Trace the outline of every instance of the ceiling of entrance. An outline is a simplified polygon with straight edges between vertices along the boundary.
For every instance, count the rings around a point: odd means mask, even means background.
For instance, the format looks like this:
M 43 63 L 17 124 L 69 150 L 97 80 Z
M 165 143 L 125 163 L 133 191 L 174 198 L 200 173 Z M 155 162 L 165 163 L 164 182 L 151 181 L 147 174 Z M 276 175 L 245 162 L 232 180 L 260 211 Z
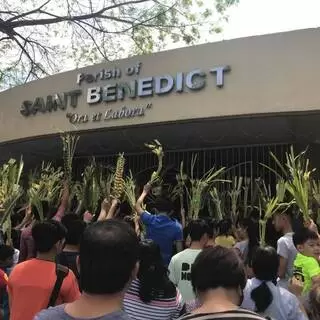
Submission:
M 144 143 L 154 139 L 160 140 L 166 150 L 211 148 L 215 147 L 254 144 L 297 143 L 305 146 L 320 143 L 320 114 L 301 114 L 299 115 L 289 115 L 228 119 L 206 120 L 194 122 L 161 124 L 150 126 L 146 125 L 137 127 L 110 129 L 82 133 L 77 150 L 76 157 L 99 156 L 114 154 L 123 151 L 127 153 L 145 152 Z M 0 162 L 5 161 L 10 157 L 18 158 L 22 154 L 27 165 L 35 165 L 42 161 L 61 158 L 61 144 L 59 136 L 50 136 L 27 141 L 13 142 L 0 145 Z

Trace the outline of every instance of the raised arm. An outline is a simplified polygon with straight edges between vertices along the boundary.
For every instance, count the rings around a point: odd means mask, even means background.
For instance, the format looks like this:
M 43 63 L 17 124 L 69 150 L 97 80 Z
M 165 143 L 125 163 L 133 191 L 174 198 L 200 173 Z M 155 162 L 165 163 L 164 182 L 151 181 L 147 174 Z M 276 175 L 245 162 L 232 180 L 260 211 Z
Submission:
M 115 214 L 119 204 L 119 200 L 117 199 L 113 199 L 111 205 L 111 206 L 106 217 L 106 219 L 110 219 L 114 218 Z
M 135 209 L 138 215 L 140 216 L 145 210 L 143 208 L 143 203 L 146 197 L 150 191 L 151 190 L 151 186 L 150 184 L 146 184 L 144 187 L 142 192 L 140 196 L 136 202 Z
M 57 212 L 53 218 L 54 220 L 61 221 L 62 217 L 63 217 L 68 206 L 69 198 L 70 194 L 69 190 L 69 186 L 67 182 L 64 182 L 64 185 L 63 192 L 61 200 L 60 205 Z
M 111 207 L 110 206 L 109 202 L 106 198 L 102 201 L 101 206 L 101 208 L 99 216 L 97 220 L 100 221 L 102 221 L 106 219 L 107 217 L 108 212 Z

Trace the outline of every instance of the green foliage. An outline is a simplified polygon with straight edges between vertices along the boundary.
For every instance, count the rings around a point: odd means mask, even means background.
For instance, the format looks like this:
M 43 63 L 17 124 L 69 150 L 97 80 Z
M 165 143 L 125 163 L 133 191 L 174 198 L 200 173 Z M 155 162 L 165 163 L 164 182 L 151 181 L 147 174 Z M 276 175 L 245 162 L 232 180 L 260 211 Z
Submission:
M 0 89 L 5 88 L 61 71 L 65 66 L 69 68 L 82 66 L 126 57 L 135 54 L 145 54 L 162 50 L 173 44 L 184 43 L 188 45 L 194 44 L 204 39 L 204 34 L 221 32 L 222 22 L 226 21 L 228 8 L 238 3 L 239 0 L 215 0 L 211 2 L 205 2 L 201 0 L 134 0 L 130 1 L 122 0 L 115 2 L 111 0 L 79 0 L 67 1 L 59 0 L 55 1 L 51 0 L 40 3 L 34 0 L 20 0 L 14 1 L 2 0 L 0 16 L 0 54 L 7 58 L 0 61 Z

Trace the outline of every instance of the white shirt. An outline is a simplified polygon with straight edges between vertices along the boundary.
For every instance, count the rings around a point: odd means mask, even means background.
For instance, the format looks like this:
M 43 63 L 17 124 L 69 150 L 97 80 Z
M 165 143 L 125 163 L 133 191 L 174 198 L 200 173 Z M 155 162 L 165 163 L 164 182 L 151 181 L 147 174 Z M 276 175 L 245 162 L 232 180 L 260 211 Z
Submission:
M 288 280 L 292 277 L 293 273 L 293 264 L 297 254 L 297 251 L 294 245 L 293 240 L 293 232 L 291 232 L 286 234 L 279 239 L 277 243 L 277 251 L 278 255 L 286 259 L 287 261 L 287 265 L 285 277 L 284 279 L 280 279 L 278 283 L 280 286 L 287 289 L 288 287 Z
M 300 308 L 300 304 L 296 296 L 291 293 L 287 290 L 278 286 L 276 286 L 271 282 L 268 281 L 267 284 L 272 294 L 273 298 L 272 302 L 261 316 L 267 316 L 277 320 L 307 320 L 307 318 Z M 242 305 L 243 308 L 253 311 L 256 309 L 254 301 L 251 298 L 251 294 L 252 290 L 259 286 L 263 282 L 255 278 L 253 278 L 248 280 L 246 286 L 244 290 L 244 299 Z
M 248 253 L 248 250 L 249 240 L 242 240 L 244 241 L 237 242 L 234 246 L 234 248 L 238 249 L 240 252 L 241 256 L 244 262 L 245 261 L 246 261 Z
M 173 256 L 168 267 L 169 271 L 169 277 L 172 282 L 177 286 L 183 298 L 184 302 L 187 302 L 195 299 L 195 295 L 192 288 L 191 281 L 191 267 L 195 260 L 197 256 L 201 251 L 201 249 L 192 249 L 188 248 L 180 252 Z

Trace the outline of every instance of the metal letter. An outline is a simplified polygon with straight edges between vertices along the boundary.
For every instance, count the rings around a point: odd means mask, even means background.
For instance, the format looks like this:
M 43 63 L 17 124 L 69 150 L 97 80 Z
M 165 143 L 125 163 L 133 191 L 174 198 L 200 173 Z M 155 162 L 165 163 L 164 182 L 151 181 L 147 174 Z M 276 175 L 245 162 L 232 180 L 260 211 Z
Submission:
M 33 103 L 31 102 L 33 101 L 23 101 L 23 104 L 22 102 L 20 113 L 24 116 L 26 117 L 30 115 L 31 111 L 30 109 L 31 109 Z
M 90 104 L 94 104 L 100 102 L 101 98 L 101 94 L 100 93 L 101 91 L 101 87 L 95 87 L 91 88 L 88 88 L 87 95 L 87 103 Z
M 85 76 L 83 73 L 79 73 L 77 76 L 77 81 L 76 82 L 79 86 L 83 80 Z
M 220 88 L 222 88 L 224 85 L 224 74 L 225 72 L 229 72 L 231 70 L 230 66 L 224 66 L 222 67 L 218 67 L 210 70 L 210 73 L 216 73 L 216 86 Z
M 172 76 L 168 75 L 163 75 L 165 76 L 156 77 L 155 80 L 155 93 L 159 95 L 163 94 L 168 93 L 173 89 L 174 83 Z
M 79 97 L 82 93 L 82 91 L 80 90 L 72 90 L 74 91 L 67 92 L 66 95 L 70 96 L 70 104 L 73 108 L 77 107 L 78 101 L 78 95 Z
M 113 85 L 109 84 L 110 85 L 106 85 L 103 89 L 102 100 L 107 102 L 110 101 L 116 101 L 117 99 L 117 94 L 116 96 L 117 90 L 117 85 Z
M 206 74 L 202 71 L 199 69 L 197 70 L 192 71 L 186 75 L 186 86 L 191 90 L 198 90 L 202 89 L 205 85 L 205 80 L 202 78 L 206 77 Z M 196 78 L 198 79 L 193 79 Z
M 147 78 L 139 79 L 138 82 L 138 95 L 139 97 L 148 96 L 152 96 L 153 94 L 153 77 L 149 77 Z
M 128 97 L 132 99 L 136 97 L 136 80 L 134 80 L 128 83 L 122 83 L 118 84 L 117 91 L 117 97 L 119 100 L 123 100 L 127 94 L 128 96 Z
M 176 92 L 183 92 L 183 80 L 184 74 L 182 73 L 177 73 L 176 78 Z

